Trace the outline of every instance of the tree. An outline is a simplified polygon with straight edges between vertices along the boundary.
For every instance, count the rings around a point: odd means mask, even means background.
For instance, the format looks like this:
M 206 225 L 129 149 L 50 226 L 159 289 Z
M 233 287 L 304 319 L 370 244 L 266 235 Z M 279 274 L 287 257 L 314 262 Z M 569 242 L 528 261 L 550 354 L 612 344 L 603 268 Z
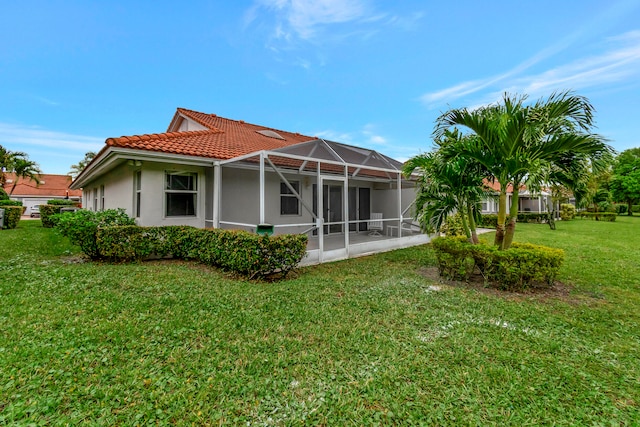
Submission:
M 0 185 L 4 187 L 6 180 L 6 173 L 15 173 L 15 179 L 9 194 L 10 196 L 13 192 L 20 178 L 24 179 L 28 178 L 34 181 L 38 184 L 40 183 L 38 176 L 41 172 L 36 162 L 30 161 L 27 154 L 23 152 L 11 152 L 0 145 Z
M 446 217 L 455 213 L 459 213 L 462 220 L 463 228 L 467 237 L 471 243 L 478 243 L 475 219 L 478 213 L 478 206 L 484 197 L 489 196 L 483 190 L 483 179 L 487 174 L 481 164 L 470 158 L 444 154 L 448 152 L 455 153 L 458 145 L 466 138 L 475 138 L 470 135 L 463 137 L 457 130 L 446 131 L 441 141 L 436 141 L 440 148 L 436 151 L 416 156 L 406 162 L 403 171 L 405 176 L 409 176 L 417 170 L 420 174 L 416 204 L 417 215 L 423 228 L 438 230 L 444 222 Z
M 474 158 L 483 165 L 500 185 L 498 221 L 494 243 L 501 249 L 509 248 L 514 236 L 518 210 L 519 192 L 530 175 L 539 172 L 544 165 L 553 164 L 565 153 L 578 153 L 597 158 L 612 150 L 600 136 L 589 132 L 593 124 L 593 108 L 587 99 L 569 92 L 553 93 L 547 100 L 541 99 L 532 105 L 525 105 L 526 96 L 513 96 L 505 93 L 501 102 L 472 110 L 466 108 L 449 110 L 437 119 L 433 135 L 437 140 L 450 128 L 462 127 L 478 137 L 469 139 L 461 146 L 459 155 Z M 507 190 L 512 189 L 512 198 L 509 214 L 510 220 L 506 225 L 507 209 Z
M 23 153 L 14 153 L 12 163 L 12 171 L 16 176 L 9 194 L 12 195 L 20 178 L 35 181 L 38 186 L 40 182 L 38 175 L 42 173 L 37 164 L 37 163 L 29 160 L 27 155 Z
M 76 164 L 71 165 L 71 170 L 67 174 L 73 177 L 77 177 L 92 160 L 96 156 L 95 152 L 90 151 L 85 154 L 83 159 Z
M 613 176 L 610 182 L 610 189 L 614 200 L 618 202 L 626 203 L 628 207 L 627 210 L 627 215 L 633 215 L 632 206 L 640 201 L 640 147 L 626 150 L 619 154 L 616 159 L 613 169 Z

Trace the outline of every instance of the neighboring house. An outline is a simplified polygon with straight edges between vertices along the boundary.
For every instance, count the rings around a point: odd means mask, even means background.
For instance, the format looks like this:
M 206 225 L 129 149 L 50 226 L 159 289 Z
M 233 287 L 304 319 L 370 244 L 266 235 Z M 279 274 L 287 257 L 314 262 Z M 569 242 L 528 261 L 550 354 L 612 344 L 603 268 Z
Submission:
M 94 210 L 122 208 L 142 226 L 189 225 L 201 228 L 243 229 L 254 232 L 260 223 L 272 225 L 275 233 L 307 233 L 309 237 L 307 264 L 322 262 L 425 243 L 429 239 L 408 226 L 413 221 L 408 213 L 415 198 L 415 183 L 402 178 L 401 163 L 375 151 L 285 131 L 179 108 L 165 133 L 108 138 L 105 146 L 72 183 L 71 188 L 83 190 L 83 207 Z
M 524 186 L 520 188 L 518 202 L 518 211 L 521 213 L 546 213 L 548 204 L 552 202 L 551 192 L 543 191 L 539 193 L 532 193 Z M 497 198 L 493 200 L 487 200 L 482 203 L 482 213 L 491 214 L 497 214 L 498 210 L 498 202 Z M 485 180 L 485 185 L 496 192 L 496 197 L 500 190 L 500 184 L 497 182 L 493 182 Z M 511 184 L 507 189 L 507 209 L 510 209 L 513 191 Z
M 67 175 L 43 174 L 39 174 L 38 178 L 40 182 L 38 185 L 35 181 L 28 178 L 18 178 L 16 186 L 9 198 L 13 200 L 20 200 L 26 208 L 25 213 L 28 214 L 31 210 L 32 206 L 43 204 L 52 199 L 69 199 L 80 202 L 82 197 L 82 191 L 69 188 L 72 181 L 72 177 Z M 9 194 L 16 180 L 15 174 L 10 173 L 6 175 L 6 181 L 3 189 Z

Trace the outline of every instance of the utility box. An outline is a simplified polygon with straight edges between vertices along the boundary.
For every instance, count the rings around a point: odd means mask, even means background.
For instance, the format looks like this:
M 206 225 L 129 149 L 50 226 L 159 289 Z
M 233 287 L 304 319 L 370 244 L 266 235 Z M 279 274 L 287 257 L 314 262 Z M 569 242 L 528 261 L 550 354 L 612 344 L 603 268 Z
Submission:
M 3 229 L 4 223 L 4 216 L 5 210 L 0 208 L 0 230 Z
M 256 234 L 261 235 L 265 235 L 269 236 L 273 235 L 274 230 L 274 226 L 271 224 L 258 224 L 256 228 Z

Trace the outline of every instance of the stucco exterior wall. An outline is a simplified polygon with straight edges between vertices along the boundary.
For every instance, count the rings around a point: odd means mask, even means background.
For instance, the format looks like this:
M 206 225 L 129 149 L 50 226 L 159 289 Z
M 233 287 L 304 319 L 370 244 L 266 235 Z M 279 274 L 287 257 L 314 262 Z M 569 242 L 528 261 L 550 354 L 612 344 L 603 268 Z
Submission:
M 204 228 L 205 211 L 204 210 L 207 185 L 203 167 L 178 166 L 162 163 L 143 162 L 141 167 L 135 168 L 125 164 L 119 166 L 103 176 L 87 184 L 83 189 L 83 206 L 88 209 L 93 210 L 94 189 L 98 191 L 98 195 L 100 199 L 100 187 L 104 184 L 104 209 L 124 208 L 128 216 L 135 217 L 135 202 L 134 175 L 137 170 L 141 170 L 141 194 L 140 217 L 136 219 L 138 224 L 142 226 L 189 225 L 196 227 Z M 165 176 L 165 171 L 175 171 L 194 172 L 198 173 L 197 187 L 196 216 L 174 217 L 165 217 L 165 198 L 164 194 Z M 98 200 L 98 210 L 100 210 L 100 200 Z

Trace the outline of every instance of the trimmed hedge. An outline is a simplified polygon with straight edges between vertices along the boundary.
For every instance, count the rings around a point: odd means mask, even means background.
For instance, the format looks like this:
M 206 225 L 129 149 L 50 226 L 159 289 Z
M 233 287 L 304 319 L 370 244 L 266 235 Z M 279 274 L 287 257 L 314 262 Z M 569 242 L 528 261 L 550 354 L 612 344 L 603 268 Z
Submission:
M 572 220 L 576 217 L 577 213 L 576 208 L 573 204 L 565 203 L 567 204 L 561 204 L 560 207 L 560 218 L 564 221 Z
M 213 229 L 201 229 L 185 226 L 147 227 L 136 226 L 133 219 L 129 218 L 122 210 L 114 211 L 94 212 L 81 210 L 74 213 L 65 213 L 54 216 L 57 229 L 75 244 L 79 245 L 85 254 L 91 258 L 122 262 L 168 257 L 196 261 L 241 274 L 251 278 L 258 277 L 262 278 L 279 271 L 284 277 L 306 256 L 307 235 L 295 235 L 261 236 L 244 231 Z
M 182 259 L 189 259 L 244 275 L 251 278 L 258 277 L 263 278 L 278 271 L 285 276 L 302 260 L 306 253 L 307 235 L 294 235 L 262 236 L 239 230 L 201 229 L 189 227 L 159 227 L 115 226 L 99 228 L 96 237 L 97 248 L 101 257 L 113 261 L 130 261 L 146 259 L 150 257 L 170 257 Z
M 4 209 L 4 216 L 3 229 L 15 229 L 17 226 L 21 218 L 21 216 L 25 208 L 23 206 L 7 205 L 2 205 L 0 208 Z
M 432 246 L 435 252 L 440 275 L 448 279 L 467 281 L 477 266 L 487 283 L 504 290 L 523 290 L 535 284 L 546 286 L 552 285 L 564 260 L 564 252 L 558 249 L 529 244 L 513 243 L 510 249 L 501 251 L 496 247 L 482 244 L 472 245 L 463 238 L 454 238 L 440 237 L 432 240 Z
M 52 199 L 47 201 L 48 206 L 49 205 L 66 206 L 77 206 L 80 204 L 79 203 L 69 199 Z
M 97 242 L 97 233 L 99 228 L 117 225 L 135 225 L 135 220 L 127 216 L 123 209 L 112 209 L 99 212 L 95 212 L 81 209 L 75 212 L 67 212 L 60 214 L 51 215 L 48 219 L 62 235 L 69 238 L 73 244 L 78 245 L 84 253 L 92 259 L 102 259 Z M 59 207 L 52 205 L 44 205 L 47 209 L 50 207 L 56 207 L 59 211 Z M 41 214 L 43 207 L 41 204 Z
M 517 218 L 517 222 L 525 223 L 543 223 L 547 222 L 548 218 L 548 213 L 518 213 Z M 497 222 L 498 218 L 497 214 L 482 214 L 480 218 L 477 222 L 477 226 L 485 228 L 497 228 Z M 507 216 L 505 223 L 509 221 L 510 216 Z
M 618 215 L 614 212 L 589 212 L 583 211 L 578 214 L 582 218 L 592 219 L 597 221 L 602 220 L 602 221 L 615 222 Z
M 23 206 L 23 205 L 22 201 L 18 201 L 7 199 L 1 199 L 0 202 L 0 206 Z

